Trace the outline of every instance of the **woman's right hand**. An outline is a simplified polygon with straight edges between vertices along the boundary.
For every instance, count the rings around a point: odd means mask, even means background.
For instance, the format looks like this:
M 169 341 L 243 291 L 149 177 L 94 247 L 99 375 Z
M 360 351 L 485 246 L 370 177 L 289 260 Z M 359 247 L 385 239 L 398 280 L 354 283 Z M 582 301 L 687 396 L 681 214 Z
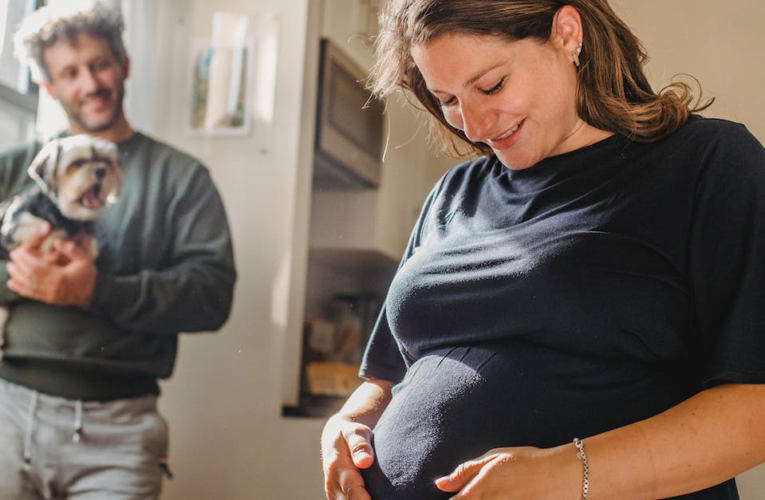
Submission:
M 372 431 L 367 425 L 351 420 L 340 415 L 337 415 L 329 419 L 323 430 L 321 443 L 323 464 L 325 479 L 325 492 L 328 500 L 372 500 L 364 487 L 364 482 L 359 470 L 369 468 L 374 461 L 374 452 L 371 444 L 372 440 Z
M 375 460 L 372 444 L 372 429 L 391 400 L 393 383 L 382 379 L 372 378 L 360 385 L 348 399 L 339 413 L 329 419 L 323 430 L 321 442 L 323 467 L 325 476 L 325 492 L 328 500 L 372 500 L 364 486 L 364 482 L 359 469 L 369 468 Z

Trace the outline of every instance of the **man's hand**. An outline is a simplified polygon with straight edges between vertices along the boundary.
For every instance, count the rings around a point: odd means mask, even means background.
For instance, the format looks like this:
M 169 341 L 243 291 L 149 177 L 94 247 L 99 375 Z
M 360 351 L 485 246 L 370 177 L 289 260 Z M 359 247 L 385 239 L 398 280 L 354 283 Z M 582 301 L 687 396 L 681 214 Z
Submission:
M 85 249 L 72 241 L 55 240 L 52 251 L 46 253 L 40 252 L 40 247 L 49 233 L 49 229 L 30 239 L 10 253 L 11 261 L 6 265 L 9 273 L 8 288 L 23 297 L 54 305 L 67 306 L 87 307 L 90 303 L 97 275 L 97 268 Z M 84 245 L 89 245 L 89 241 L 85 241 Z

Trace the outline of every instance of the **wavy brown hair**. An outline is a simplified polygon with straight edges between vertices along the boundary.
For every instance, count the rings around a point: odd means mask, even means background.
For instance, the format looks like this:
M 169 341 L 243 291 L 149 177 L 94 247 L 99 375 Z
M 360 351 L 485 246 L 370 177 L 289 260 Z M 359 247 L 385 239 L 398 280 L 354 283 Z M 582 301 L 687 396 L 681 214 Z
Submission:
M 637 141 L 648 142 L 660 139 L 674 132 L 684 124 L 692 113 L 704 110 L 711 105 L 714 99 L 701 103 L 700 96 L 696 99 L 690 86 L 683 82 L 673 82 L 657 93 L 651 88 L 643 69 L 648 57 L 640 41 L 614 12 L 606 0 L 390 0 L 380 15 L 380 33 L 375 43 L 376 63 L 372 70 L 369 87 L 378 98 L 385 98 L 399 88 L 409 92 L 435 119 L 434 134 L 440 137 L 445 151 L 458 156 L 469 154 L 491 154 L 491 148 L 484 144 L 471 142 L 462 132 L 447 123 L 437 99 L 430 93 L 420 72 L 413 61 L 410 51 L 413 46 L 423 44 L 445 33 L 498 36 L 511 42 L 529 38 L 545 42 L 550 38 L 555 14 L 562 6 L 571 5 L 579 11 L 583 29 L 583 47 L 578 71 L 577 110 L 579 117 L 593 127 L 618 133 Z

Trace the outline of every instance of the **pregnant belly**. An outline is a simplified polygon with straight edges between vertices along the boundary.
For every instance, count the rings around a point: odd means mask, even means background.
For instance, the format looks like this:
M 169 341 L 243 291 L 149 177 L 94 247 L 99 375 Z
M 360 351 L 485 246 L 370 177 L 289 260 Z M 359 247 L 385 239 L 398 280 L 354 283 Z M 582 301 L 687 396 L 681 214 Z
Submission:
M 656 384 L 623 365 L 613 367 L 604 384 L 588 380 L 588 372 L 608 369 L 602 366 L 583 367 L 564 355 L 540 351 L 539 347 L 517 343 L 492 343 L 434 351 L 423 357 L 411 366 L 404 380 L 394 388 L 392 400 L 374 429 L 375 464 L 362 472 L 367 489 L 374 500 L 422 500 L 449 499 L 453 494 L 440 492 L 434 485 L 435 479 L 449 473 L 460 463 L 482 455 L 493 448 L 516 446 L 550 447 L 571 441 L 572 437 L 584 437 L 640 419 L 674 403 L 660 395 L 657 399 Z
M 393 397 L 374 430 L 375 464 L 363 473 L 366 487 L 373 499 L 419 500 L 448 498 L 453 495 L 440 492 L 434 486 L 434 479 L 446 474 L 463 459 L 474 453 L 477 457 L 481 448 L 474 440 L 474 427 L 479 427 L 484 419 L 476 406 L 482 385 L 486 384 L 486 378 L 480 372 L 494 355 L 477 349 L 464 349 L 460 348 L 436 353 L 423 357 L 410 368 L 404 381 L 394 388 Z

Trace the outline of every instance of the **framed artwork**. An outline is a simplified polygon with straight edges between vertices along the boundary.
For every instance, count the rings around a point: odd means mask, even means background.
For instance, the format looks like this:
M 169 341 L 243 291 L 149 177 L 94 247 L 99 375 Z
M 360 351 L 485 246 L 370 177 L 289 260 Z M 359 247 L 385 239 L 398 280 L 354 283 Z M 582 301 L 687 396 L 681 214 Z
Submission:
M 271 146 L 270 141 L 275 103 L 279 21 L 275 15 L 265 12 L 214 12 L 212 22 L 212 29 L 210 38 L 192 40 L 187 85 L 187 129 L 194 135 L 254 136 L 261 145 L 257 148 L 265 155 Z
M 212 40 L 196 39 L 192 44 L 191 89 L 189 107 L 189 128 L 194 132 L 209 134 L 225 134 L 241 135 L 250 133 L 251 125 L 250 100 L 254 53 L 254 43 L 251 38 L 236 44 L 216 43 Z

